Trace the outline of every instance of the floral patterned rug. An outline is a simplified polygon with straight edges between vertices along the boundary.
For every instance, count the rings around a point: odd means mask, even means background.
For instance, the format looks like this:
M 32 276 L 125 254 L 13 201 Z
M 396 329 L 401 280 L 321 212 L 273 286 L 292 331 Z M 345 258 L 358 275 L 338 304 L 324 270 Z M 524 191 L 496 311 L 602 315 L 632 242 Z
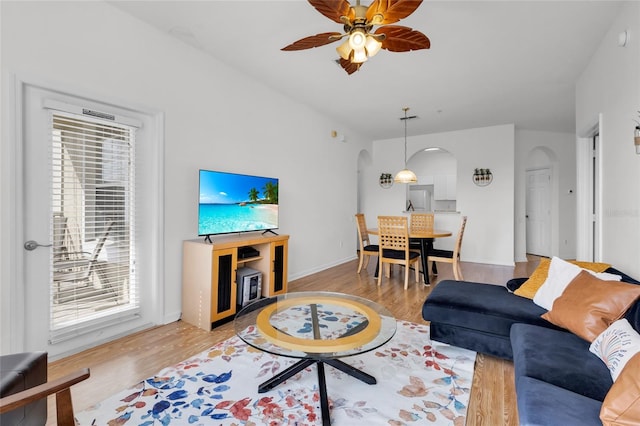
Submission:
M 315 364 L 268 392 L 257 394 L 258 385 L 298 360 L 260 352 L 234 337 L 217 344 L 208 350 L 169 368 L 115 395 L 76 415 L 78 425 L 284 425 L 322 425 L 318 392 L 318 379 Z M 332 425 L 445 425 L 464 426 L 476 354 L 471 351 L 429 340 L 428 326 L 398 320 L 397 334 L 386 345 L 364 354 L 342 360 L 377 377 L 377 385 L 368 385 L 330 366 L 325 366 Z

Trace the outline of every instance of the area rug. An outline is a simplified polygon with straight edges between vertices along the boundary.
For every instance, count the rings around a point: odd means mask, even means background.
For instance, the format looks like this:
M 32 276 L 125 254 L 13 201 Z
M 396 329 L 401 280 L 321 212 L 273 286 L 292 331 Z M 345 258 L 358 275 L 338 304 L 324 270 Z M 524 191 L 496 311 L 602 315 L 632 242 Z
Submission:
M 76 415 L 79 425 L 270 425 L 322 425 L 318 392 L 318 378 L 315 364 L 268 392 L 258 394 L 258 385 L 298 360 L 269 354 L 250 347 L 237 337 L 232 337 L 187 360 L 168 368 L 128 389 L 122 391 Z M 396 334 L 387 344 L 371 352 L 342 359 L 346 362 L 376 377 L 377 385 L 368 385 L 330 366 L 325 367 L 332 425 L 414 425 L 423 424 L 464 426 L 476 354 L 468 350 L 429 340 L 429 327 L 399 320 Z

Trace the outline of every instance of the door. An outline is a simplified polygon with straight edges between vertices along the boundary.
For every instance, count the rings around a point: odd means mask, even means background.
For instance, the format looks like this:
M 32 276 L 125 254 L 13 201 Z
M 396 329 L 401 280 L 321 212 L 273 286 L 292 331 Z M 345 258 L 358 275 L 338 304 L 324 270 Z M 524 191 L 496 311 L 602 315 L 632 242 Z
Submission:
M 527 170 L 526 175 L 527 184 L 526 191 L 526 249 L 527 253 L 543 256 L 550 256 L 551 252 L 551 205 L 550 201 L 551 187 L 551 174 L 549 168 L 534 170 Z
M 270 251 L 272 266 L 269 283 L 269 291 L 272 292 L 271 295 L 283 294 L 287 292 L 287 263 L 288 241 L 284 241 L 282 242 L 275 242 L 271 244 Z
M 212 306 L 211 322 L 215 322 L 233 315 L 236 313 L 237 288 L 236 278 L 237 266 L 237 248 L 233 248 L 213 250 L 212 253 L 213 258 L 212 263 L 213 267 L 212 274 L 212 285 L 214 289 L 211 302 Z
M 31 86 L 25 86 L 24 99 L 23 151 L 25 172 L 23 177 L 24 229 L 23 241 L 34 241 L 46 247 L 39 247 L 34 250 L 24 252 L 24 265 L 23 272 L 25 293 L 24 332 L 24 347 L 25 351 L 38 350 L 52 351 L 48 344 L 50 291 L 52 271 L 49 264 L 50 250 L 47 246 L 52 243 L 49 217 L 50 217 L 49 150 L 49 142 L 51 138 L 48 131 L 49 112 L 43 108 L 40 102 L 45 96 L 42 89 Z
M 590 252 L 592 262 L 601 260 L 600 252 L 600 195 L 599 185 L 600 179 L 599 154 L 600 138 L 598 133 L 592 137 L 592 156 L 590 165 L 591 167 L 591 212 L 592 214 L 590 226 L 591 236 L 590 241 L 592 246 Z
M 151 240 L 135 239 L 135 185 L 122 165 L 130 164 L 139 168 L 134 156 L 128 154 L 136 143 L 133 138 L 118 139 L 109 129 L 134 133 L 134 125 L 143 125 L 137 118 L 112 115 L 100 111 L 122 111 L 116 107 L 20 82 L 18 125 L 22 133 L 22 187 L 15 188 L 23 202 L 16 207 L 24 248 L 19 264 L 23 285 L 16 285 L 24 300 L 24 309 L 16 309 L 14 315 L 22 315 L 21 329 L 14 331 L 24 351 L 46 350 L 51 360 L 130 331 L 152 325 L 158 317 L 158 310 L 141 300 L 151 300 L 157 290 L 155 283 L 144 288 L 138 285 L 140 275 L 136 269 L 136 252 L 151 252 Z M 143 255 L 144 263 L 150 265 L 148 255 Z M 149 270 L 145 266 L 143 277 L 149 276 Z M 150 218 L 149 225 L 158 221 Z

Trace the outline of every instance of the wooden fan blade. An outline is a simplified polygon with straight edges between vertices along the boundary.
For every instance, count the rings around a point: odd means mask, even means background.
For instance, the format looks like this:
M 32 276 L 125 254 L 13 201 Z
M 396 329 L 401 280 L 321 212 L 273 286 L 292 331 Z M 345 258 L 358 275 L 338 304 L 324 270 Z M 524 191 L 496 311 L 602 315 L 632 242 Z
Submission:
M 338 62 L 339 62 L 340 66 L 350 75 L 359 70 L 362 65 L 362 63 L 353 63 L 348 60 L 342 59 L 344 58 L 339 58 Z
M 381 14 L 384 18 L 381 24 L 383 25 L 395 23 L 411 14 L 419 7 L 423 0 L 374 0 L 367 9 L 366 18 L 368 23 L 376 14 Z
M 430 40 L 422 33 L 407 27 L 390 25 L 388 26 L 380 27 L 375 32 L 375 34 L 385 34 L 385 38 L 382 42 L 381 48 L 394 52 L 405 52 L 415 50 L 426 49 L 430 49 Z
M 301 39 L 281 49 L 283 51 L 291 51 L 308 49 L 321 46 L 332 43 L 340 39 L 341 33 L 333 32 L 327 32 L 318 34 Z
M 354 12 L 350 4 L 347 0 L 308 0 L 311 5 L 323 15 L 335 22 L 342 24 L 341 16 L 347 16 L 351 22 L 355 16 Z

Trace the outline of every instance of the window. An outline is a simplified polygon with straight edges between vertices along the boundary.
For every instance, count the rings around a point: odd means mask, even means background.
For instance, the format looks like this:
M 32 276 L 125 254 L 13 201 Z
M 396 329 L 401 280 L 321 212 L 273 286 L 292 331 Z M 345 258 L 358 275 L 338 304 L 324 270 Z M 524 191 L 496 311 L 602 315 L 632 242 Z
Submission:
M 127 317 L 138 315 L 140 304 L 136 277 L 135 226 L 135 127 L 117 122 L 116 117 L 84 111 L 83 115 L 51 110 L 51 224 L 53 248 L 51 252 L 50 337 L 51 343 L 119 321 Z

